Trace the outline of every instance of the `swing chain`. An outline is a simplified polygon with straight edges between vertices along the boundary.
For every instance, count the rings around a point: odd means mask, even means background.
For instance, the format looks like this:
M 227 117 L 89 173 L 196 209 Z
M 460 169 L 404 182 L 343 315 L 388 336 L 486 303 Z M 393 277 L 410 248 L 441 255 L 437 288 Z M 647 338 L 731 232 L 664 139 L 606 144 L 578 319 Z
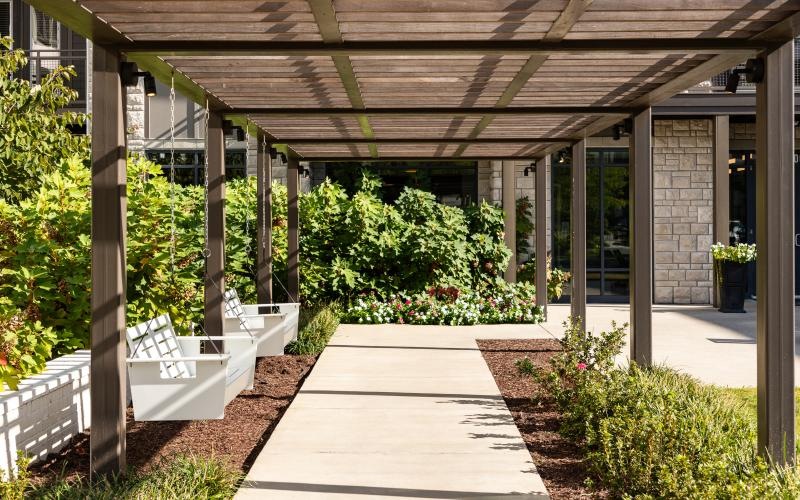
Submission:
M 272 201 L 266 198 L 272 194 L 268 192 L 267 178 L 269 177 L 265 172 L 262 176 L 261 196 L 262 198 L 261 203 L 262 235 L 261 248 L 262 252 L 266 250 L 267 220 L 267 203 Z M 264 135 L 262 141 L 263 155 L 264 161 L 268 164 L 264 167 L 271 171 L 272 165 L 271 158 L 269 155 L 269 147 L 266 139 L 266 135 Z
M 176 98 L 175 89 L 174 72 L 171 78 L 171 85 L 169 97 L 170 101 L 170 215 L 171 219 L 170 234 L 170 259 L 171 271 L 173 279 L 175 275 L 176 234 L 176 221 L 175 206 L 176 202 L 175 193 L 175 102 Z
M 250 235 L 250 213 L 249 209 L 245 209 L 245 236 L 246 240 L 245 251 L 245 255 L 249 257 L 252 247 L 252 239 Z M 249 168 L 250 160 L 250 140 L 249 121 L 249 117 L 246 117 L 245 128 L 246 155 L 245 162 L 245 172 Z
M 204 166 L 204 241 L 203 256 L 206 260 L 210 256 L 209 237 L 209 166 L 209 138 L 208 140 L 210 115 L 209 100 L 206 99 L 205 113 L 204 117 L 205 137 Z

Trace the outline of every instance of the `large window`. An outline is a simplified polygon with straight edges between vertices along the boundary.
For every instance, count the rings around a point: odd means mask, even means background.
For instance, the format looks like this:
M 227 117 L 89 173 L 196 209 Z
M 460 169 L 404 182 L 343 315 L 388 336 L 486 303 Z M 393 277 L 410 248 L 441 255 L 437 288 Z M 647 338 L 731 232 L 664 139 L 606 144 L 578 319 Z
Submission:
M 175 175 L 176 183 L 184 186 L 195 185 L 202 185 L 204 180 L 204 150 L 175 150 Z M 246 152 L 242 150 L 230 150 L 225 153 L 225 173 L 226 181 L 246 177 Z M 148 150 L 145 155 L 149 160 L 162 166 L 163 173 L 168 176 L 170 171 L 170 152 L 166 150 Z
M 326 175 L 343 186 L 351 194 L 355 192 L 363 169 L 367 169 L 380 177 L 382 181 L 381 193 L 383 200 L 390 203 L 396 200 L 406 186 L 432 192 L 439 202 L 447 205 L 465 207 L 477 201 L 477 162 L 429 162 L 405 161 L 403 162 L 378 162 L 374 163 L 348 162 L 326 163 Z
M 59 24 L 52 18 L 46 14 L 32 8 L 31 21 L 31 28 L 32 50 L 58 50 L 60 46 L 59 43 Z
M 12 20 L 12 5 L 10 1 L 4 0 L 0 0 L 0 36 L 13 36 L 11 18 Z
M 622 300 L 629 294 L 629 252 L 628 149 L 587 149 L 587 295 L 604 296 L 610 299 L 617 297 Z M 556 158 L 552 164 L 552 231 L 553 267 L 570 270 L 571 163 L 567 160 L 560 163 Z

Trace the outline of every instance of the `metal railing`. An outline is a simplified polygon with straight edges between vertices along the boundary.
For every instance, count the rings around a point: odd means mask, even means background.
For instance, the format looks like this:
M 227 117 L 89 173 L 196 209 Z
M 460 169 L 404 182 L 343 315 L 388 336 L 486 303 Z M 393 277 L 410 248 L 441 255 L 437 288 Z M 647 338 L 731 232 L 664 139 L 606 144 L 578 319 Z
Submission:
M 30 62 L 23 72 L 23 77 L 35 84 L 40 83 L 45 76 L 59 66 L 73 66 L 77 74 L 69 82 L 69 87 L 78 92 L 78 99 L 71 104 L 69 108 L 87 108 L 87 50 L 30 50 L 26 52 Z

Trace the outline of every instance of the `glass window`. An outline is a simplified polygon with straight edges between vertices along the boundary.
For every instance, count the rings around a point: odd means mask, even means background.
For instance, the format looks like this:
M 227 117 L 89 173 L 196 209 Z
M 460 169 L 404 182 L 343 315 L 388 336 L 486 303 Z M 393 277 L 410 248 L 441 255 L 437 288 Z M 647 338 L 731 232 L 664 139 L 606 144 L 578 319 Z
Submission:
M 176 168 L 175 176 L 177 185 L 202 185 L 204 178 L 204 168 L 205 158 L 203 150 L 176 150 L 174 161 Z M 226 181 L 246 177 L 246 150 L 231 150 L 226 152 Z M 144 153 L 147 159 L 160 165 L 165 175 L 169 175 L 170 154 L 169 150 L 148 150 Z
M 12 36 L 11 11 L 12 9 L 11 2 L 9 1 L 0 0 L 0 36 Z
M 32 25 L 31 29 L 32 45 L 33 50 L 59 49 L 59 24 L 52 18 L 46 14 L 34 9 L 31 16 Z

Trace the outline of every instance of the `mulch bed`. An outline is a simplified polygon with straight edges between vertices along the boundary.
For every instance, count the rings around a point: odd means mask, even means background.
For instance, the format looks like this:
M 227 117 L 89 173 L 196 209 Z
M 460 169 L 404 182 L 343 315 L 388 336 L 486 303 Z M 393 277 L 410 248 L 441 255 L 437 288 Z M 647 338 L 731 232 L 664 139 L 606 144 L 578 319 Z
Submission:
M 146 469 L 156 464 L 163 458 L 180 453 L 217 457 L 227 461 L 230 466 L 246 472 L 250 468 L 316 361 L 316 356 L 286 355 L 259 359 L 256 366 L 254 390 L 242 393 L 226 407 L 224 420 L 174 422 L 134 422 L 132 409 L 128 408 L 127 425 L 127 460 L 129 467 Z M 47 482 L 61 476 L 62 472 L 66 477 L 87 476 L 89 467 L 89 431 L 74 437 L 68 446 L 31 467 L 32 479 L 37 483 Z
M 598 498 L 608 497 L 604 492 L 589 490 L 583 482 L 589 475 L 582 451 L 579 447 L 559 434 L 561 415 L 553 401 L 546 397 L 532 377 L 519 374 L 514 362 L 527 356 L 537 367 L 546 368 L 551 357 L 561 350 L 559 341 L 546 339 L 527 339 L 523 340 L 478 340 L 478 344 L 532 457 L 534 463 L 553 499 Z M 534 400 L 533 395 L 539 396 Z

